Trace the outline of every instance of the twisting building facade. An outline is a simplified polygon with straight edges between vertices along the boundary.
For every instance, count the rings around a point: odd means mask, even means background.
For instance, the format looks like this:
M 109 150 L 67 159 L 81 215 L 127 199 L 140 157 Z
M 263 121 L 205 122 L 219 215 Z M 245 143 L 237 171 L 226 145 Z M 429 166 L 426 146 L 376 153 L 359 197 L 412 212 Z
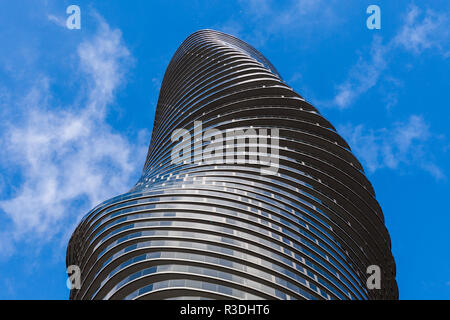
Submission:
M 142 176 L 133 189 L 96 207 L 83 218 L 69 242 L 67 253 L 67 264 L 80 266 L 81 273 L 81 289 L 71 290 L 70 299 L 394 299 L 398 298 L 394 261 L 382 212 L 370 183 L 365 176 L 362 167 L 344 140 L 318 111 L 285 83 L 270 62 L 251 46 L 232 36 L 212 30 L 201 30 L 188 37 L 173 56 L 163 79 L 154 122 L 152 137 Z M 381 285 L 379 289 L 368 289 L 366 283 L 369 276 L 367 267 L 377 265 L 381 271 Z

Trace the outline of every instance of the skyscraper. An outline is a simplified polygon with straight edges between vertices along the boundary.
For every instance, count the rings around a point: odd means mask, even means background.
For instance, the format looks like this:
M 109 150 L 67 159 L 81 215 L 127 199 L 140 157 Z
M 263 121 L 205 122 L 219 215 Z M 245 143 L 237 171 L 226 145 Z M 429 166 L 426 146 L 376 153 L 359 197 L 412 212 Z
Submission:
M 274 66 L 258 51 L 246 43 L 232 36 L 212 30 L 201 30 L 188 37 L 174 54 L 163 79 L 155 117 L 151 141 L 141 178 L 129 192 L 104 202 L 89 212 L 74 232 L 67 249 L 67 264 L 80 266 L 82 289 L 71 290 L 70 299 L 229 299 L 397 299 L 398 293 L 389 234 L 384 224 L 384 217 L 371 185 L 365 176 L 362 167 L 344 140 L 320 113 L 284 82 Z M 368 288 L 369 266 L 379 268 L 381 273 L 380 288 Z

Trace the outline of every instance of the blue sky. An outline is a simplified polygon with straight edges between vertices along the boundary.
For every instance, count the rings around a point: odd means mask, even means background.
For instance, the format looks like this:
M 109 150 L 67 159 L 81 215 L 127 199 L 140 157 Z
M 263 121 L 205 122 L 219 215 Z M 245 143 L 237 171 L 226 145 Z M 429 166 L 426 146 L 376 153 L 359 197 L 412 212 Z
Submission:
M 273 63 L 286 82 L 313 104 L 336 126 L 361 161 L 376 191 L 392 240 L 393 252 L 397 265 L 397 277 L 401 299 L 450 299 L 450 210 L 448 204 L 450 169 L 449 91 L 450 51 L 450 3 L 446 1 L 324 1 L 320 0 L 252 1 L 27 1 L 3 1 L 0 13 L 0 229 L 0 299 L 67 299 L 65 264 L 66 243 L 80 218 L 95 205 L 132 187 L 140 175 L 150 137 L 160 83 L 173 53 L 187 36 L 198 29 L 211 28 L 230 33 L 252 44 Z M 81 30 L 70 30 L 65 27 L 66 9 L 71 3 L 81 7 Z M 381 8 L 381 30 L 368 30 L 366 8 L 373 3 Z

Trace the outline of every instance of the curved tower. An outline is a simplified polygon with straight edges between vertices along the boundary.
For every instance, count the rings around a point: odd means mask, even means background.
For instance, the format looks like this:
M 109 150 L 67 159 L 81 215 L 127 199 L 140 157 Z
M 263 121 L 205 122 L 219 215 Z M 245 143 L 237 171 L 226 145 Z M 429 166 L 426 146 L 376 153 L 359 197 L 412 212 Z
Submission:
M 167 69 L 161 87 L 150 146 L 141 178 L 129 192 L 104 202 L 89 212 L 74 231 L 67 250 L 67 265 L 78 265 L 81 271 L 81 289 L 71 290 L 71 299 L 298 299 L 398 299 L 398 294 L 390 238 L 372 186 L 365 176 L 362 167 L 344 140 L 320 113 L 284 82 L 274 67 L 262 54 L 246 43 L 232 36 L 212 30 L 201 30 L 188 37 L 177 50 Z M 381 271 L 380 289 L 369 289 L 367 267 L 376 265 Z

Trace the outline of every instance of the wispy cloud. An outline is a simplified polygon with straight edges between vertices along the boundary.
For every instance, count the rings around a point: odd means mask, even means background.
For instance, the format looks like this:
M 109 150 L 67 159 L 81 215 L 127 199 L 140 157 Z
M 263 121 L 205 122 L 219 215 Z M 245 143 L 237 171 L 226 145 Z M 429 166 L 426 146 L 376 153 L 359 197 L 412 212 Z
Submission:
M 310 0 L 291 0 L 282 2 L 271 0 L 251 0 L 247 1 L 239 1 L 241 9 L 239 16 L 233 16 L 228 20 L 218 24 L 215 28 L 245 39 L 257 46 L 262 46 L 271 37 L 275 35 L 286 34 L 291 34 L 301 30 L 301 34 L 306 35 L 315 30 L 320 30 L 322 34 L 327 28 L 329 29 L 341 20 L 338 13 L 339 7 L 333 6 L 336 1 Z M 319 29 L 314 27 L 320 25 Z
M 333 104 L 341 108 L 346 108 L 360 95 L 364 93 L 377 84 L 378 80 L 383 72 L 387 67 L 386 54 L 388 47 L 382 44 L 382 39 L 379 37 L 374 37 L 370 51 L 370 60 L 367 62 L 361 57 L 356 65 L 352 67 L 349 73 L 348 78 L 344 83 L 338 86 L 338 92 L 333 100 Z
M 430 10 L 424 12 L 415 6 L 410 6 L 404 17 L 402 26 L 393 38 L 384 43 L 381 37 L 375 35 L 370 48 L 369 59 L 360 56 L 358 62 L 351 68 L 345 81 L 336 87 L 336 94 L 333 100 L 318 104 L 330 107 L 336 107 L 340 109 L 345 109 L 352 105 L 356 100 L 360 96 L 378 84 L 381 77 L 385 74 L 390 62 L 390 56 L 396 53 L 397 50 L 403 49 L 414 54 L 419 54 L 428 49 L 436 48 L 441 52 L 444 58 L 450 57 L 450 52 L 448 47 L 450 42 L 450 34 L 447 27 L 449 20 L 445 13 L 440 13 Z M 388 106 L 393 105 L 388 103 Z
M 47 17 L 48 21 L 49 21 L 61 27 L 66 27 L 66 21 L 63 17 L 54 15 L 52 14 L 48 14 Z
M 439 13 L 432 10 L 427 10 L 424 12 L 416 6 L 411 6 L 404 19 L 404 25 L 393 40 L 395 44 L 401 46 L 405 49 L 414 53 L 419 54 L 428 49 L 438 49 L 440 53 L 444 55 L 444 57 L 449 57 L 450 53 L 449 49 L 450 43 L 450 32 L 448 28 L 448 25 L 450 21 L 448 15 L 444 13 Z
M 124 81 L 125 67 L 130 63 L 132 59 L 128 50 L 122 43 L 121 34 L 120 30 L 116 29 L 112 30 L 101 17 L 97 16 L 99 23 L 98 31 L 93 38 L 80 44 L 77 51 L 80 59 L 80 69 L 86 76 L 92 88 L 88 93 L 88 103 L 87 108 L 94 112 L 101 112 L 114 98 L 115 91 Z
M 437 180 L 442 180 L 446 178 L 445 174 L 439 166 L 433 162 L 431 155 L 428 151 L 428 145 L 433 135 L 430 131 L 429 126 L 424 120 L 422 116 L 413 115 L 405 122 L 398 122 L 389 128 L 382 128 L 375 130 L 371 129 L 367 129 L 362 125 L 353 126 L 349 124 L 338 127 L 338 131 L 343 135 L 350 145 L 353 151 L 361 159 L 368 171 L 372 173 L 382 168 L 397 169 L 401 165 L 404 167 L 412 166 L 421 168 L 432 175 Z
M 13 180 L 18 182 L 12 195 L 0 201 L 0 209 L 9 222 L 11 227 L 4 227 L 0 237 L 1 249 L 8 253 L 13 253 L 14 243 L 18 241 L 26 241 L 36 247 L 52 238 L 57 234 L 67 234 L 81 216 L 89 209 L 101 201 L 125 191 L 131 187 L 142 164 L 141 160 L 145 157 L 147 133 L 142 131 L 133 143 L 126 137 L 116 132 L 106 121 L 106 110 L 108 105 L 114 102 L 117 89 L 124 83 L 124 78 L 131 56 L 122 40 L 120 31 L 110 27 L 99 17 L 99 27 L 93 37 L 81 43 L 77 51 L 80 71 L 87 90 L 80 90 L 82 96 L 77 98 L 73 105 L 62 107 L 54 104 L 51 82 L 46 76 L 41 76 L 16 105 L 11 107 L 26 110 L 20 119 L 7 119 L 0 134 L 0 154 L 2 158 L 0 165 L 5 172 L 19 172 L 20 178 Z

